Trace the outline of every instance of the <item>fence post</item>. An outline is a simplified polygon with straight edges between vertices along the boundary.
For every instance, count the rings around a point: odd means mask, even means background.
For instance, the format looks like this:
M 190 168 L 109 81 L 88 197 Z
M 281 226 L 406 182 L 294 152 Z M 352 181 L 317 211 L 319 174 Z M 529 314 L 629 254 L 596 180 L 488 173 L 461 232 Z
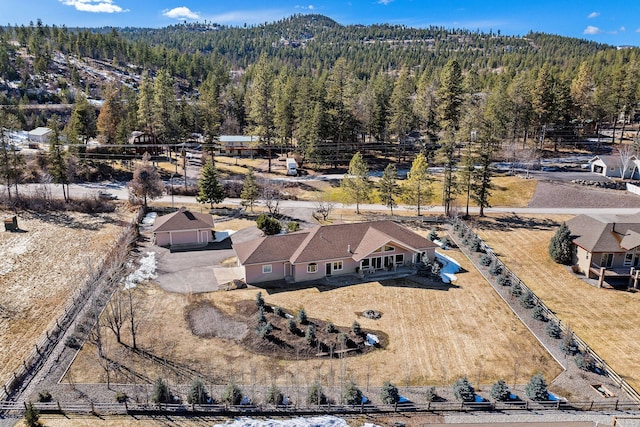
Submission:
M 57 407 L 59 412 L 62 413 L 62 411 L 61 406 L 59 401 L 57 401 Z

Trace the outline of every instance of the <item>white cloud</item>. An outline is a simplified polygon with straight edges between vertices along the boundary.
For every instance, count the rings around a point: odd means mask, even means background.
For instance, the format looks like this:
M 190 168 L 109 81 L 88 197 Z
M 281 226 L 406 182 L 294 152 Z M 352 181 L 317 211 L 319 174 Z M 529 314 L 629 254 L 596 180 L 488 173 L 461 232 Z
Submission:
M 638 28 L 634 31 L 640 33 L 640 28 Z
M 583 32 L 583 34 L 591 35 L 600 34 L 603 32 L 600 28 L 593 26 L 587 26 L 587 27 Z
M 285 13 L 281 10 L 253 10 L 249 11 L 240 10 L 236 11 L 232 11 L 217 15 L 206 17 L 207 20 L 220 24 L 234 25 L 235 24 L 260 24 L 262 23 L 276 21 L 282 18 Z
M 306 6 L 302 5 L 296 5 L 295 8 L 298 9 L 314 10 L 315 8 L 315 6 L 311 4 L 310 4 Z
M 626 27 L 622 26 L 619 28 L 620 33 L 621 32 L 626 32 Z
M 596 18 L 596 17 L 600 16 L 600 13 L 598 12 L 593 12 L 589 14 L 588 17 L 590 19 Z
M 69 6 L 73 6 L 76 10 L 84 12 L 105 13 L 113 13 L 128 12 L 128 9 L 124 9 L 121 7 L 113 3 L 113 0 L 60 0 L 63 4 Z
M 377 3 L 379 4 L 386 5 L 390 4 L 393 0 L 378 0 Z
M 198 13 L 192 11 L 187 7 L 181 6 L 183 7 L 177 7 L 169 10 L 167 9 L 163 10 L 163 15 L 170 18 L 175 19 L 200 19 Z

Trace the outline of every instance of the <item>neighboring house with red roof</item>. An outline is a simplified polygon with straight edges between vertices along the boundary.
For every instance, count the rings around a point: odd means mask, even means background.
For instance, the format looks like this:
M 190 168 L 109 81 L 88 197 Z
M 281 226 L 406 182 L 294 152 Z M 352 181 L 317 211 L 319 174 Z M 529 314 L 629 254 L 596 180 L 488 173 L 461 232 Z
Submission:
M 405 227 L 392 221 L 376 221 L 372 222 L 318 226 L 310 229 L 283 235 L 265 236 L 251 241 L 233 244 L 239 263 L 244 269 L 246 283 L 258 283 L 284 279 L 294 282 L 301 282 L 321 279 L 330 275 L 352 274 L 362 271 L 372 272 L 391 269 L 398 266 L 410 264 L 421 260 L 423 256 L 434 259 L 436 244 Z
M 566 222 L 570 230 L 575 247 L 574 256 L 574 263 L 580 271 L 590 278 L 598 278 L 600 286 L 606 278 L 630 278 L 640 267 L 640 213 L 629 215 L 579 215 Z
M 190 245 L 200 245 L 204 246 L 213 241 L 213 230 L 214 226 L 213 217 L 209 214 L 192 212 L 182 206 L 178 211 L 162 216 L 157 218 L 152 229 L 154 236 L 155 244 L 159 246 Z

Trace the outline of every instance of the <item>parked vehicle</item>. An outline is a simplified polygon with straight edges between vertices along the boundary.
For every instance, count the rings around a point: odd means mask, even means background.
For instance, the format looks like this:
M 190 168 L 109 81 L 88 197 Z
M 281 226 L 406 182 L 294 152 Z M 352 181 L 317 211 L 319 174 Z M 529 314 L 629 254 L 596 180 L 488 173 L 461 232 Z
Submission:
M 287 170 L 286 174 L 289 176 L 296 176 L 298 175 L 297 166 L 295 159 L 291 158 L 287 158 L 286 161 L 286 166 Z

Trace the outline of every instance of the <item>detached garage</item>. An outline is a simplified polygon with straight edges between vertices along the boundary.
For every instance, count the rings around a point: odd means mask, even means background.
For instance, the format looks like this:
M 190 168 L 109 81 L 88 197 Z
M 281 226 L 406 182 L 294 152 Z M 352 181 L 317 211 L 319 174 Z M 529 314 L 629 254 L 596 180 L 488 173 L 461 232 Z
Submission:
M 210 214 L 196 213 L 190 211 L 183 207 L 176 212 L 159 217 L 156 220 L 153 229 L 155 244 L 159 246 L 174 246 L 178 245 L 191 246 L 204 246 L 213 241 L 213 229 L 214 225 L 213 218 Z

